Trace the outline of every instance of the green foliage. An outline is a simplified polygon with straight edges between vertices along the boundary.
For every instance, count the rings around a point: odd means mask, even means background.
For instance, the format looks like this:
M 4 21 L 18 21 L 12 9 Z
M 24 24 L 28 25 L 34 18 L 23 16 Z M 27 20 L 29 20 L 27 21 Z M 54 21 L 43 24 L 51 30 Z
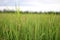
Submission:
M 50 14 L 0 14 L 0 40 L 60 40 L 60 15 Z

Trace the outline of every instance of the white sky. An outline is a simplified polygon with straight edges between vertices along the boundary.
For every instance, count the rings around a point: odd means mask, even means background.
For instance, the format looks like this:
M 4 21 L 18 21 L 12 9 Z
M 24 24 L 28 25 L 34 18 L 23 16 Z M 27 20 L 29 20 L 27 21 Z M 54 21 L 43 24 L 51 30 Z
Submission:
M 0 0 L 0 10 L 6 9 L 15 10 L 15 3 L 17 3 L 20 8 L 20 10 L 25 11 L 60 11 L 60 0 Z
M 60 11 L 60 0 L 22 0 L 21 3 L 21 7 L 20 5 L 21 9 L 21 10 L 26 11 Z

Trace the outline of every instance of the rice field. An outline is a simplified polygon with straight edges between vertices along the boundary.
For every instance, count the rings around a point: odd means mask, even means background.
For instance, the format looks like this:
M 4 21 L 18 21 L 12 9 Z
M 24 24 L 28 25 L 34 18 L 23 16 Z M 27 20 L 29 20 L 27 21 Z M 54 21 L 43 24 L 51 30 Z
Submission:
M 7 13 L 3 14 L 4 13 L 0 14 L 0 40 L 60 40 L 60 15 L 52 14 L 9 14 L 11 13 L 7 14 L 9 13 L 5 14 Z

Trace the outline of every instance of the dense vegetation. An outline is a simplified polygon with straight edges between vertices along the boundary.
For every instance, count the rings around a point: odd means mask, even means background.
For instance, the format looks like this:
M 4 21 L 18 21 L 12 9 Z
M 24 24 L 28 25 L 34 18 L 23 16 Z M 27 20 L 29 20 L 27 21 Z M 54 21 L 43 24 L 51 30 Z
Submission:
M 33 14 L 29 14 L 30 12 L 27 14 L 28 13 L 24 14 L 25 12 L 22 13 L 21 11 L 21 14 L 13 13 L 9 12 L 11 13 L 5 13 L 5 15 L 3 11 L 1 14 L 0 12 L 0 40 L 60 40 L 60 14 L 56 15 L 58 14 L 53 14 L 56 12 L 48 12 L 52 14 L 48 14 L 46 11 L 47 14 L 43 13 L 45 14 L 40 13 L 42 14 L 37 14 L 36 12 Z M 32 11 L 32 13 L 33 13 L 33 12 Z
M 19 11 L 20 14 L 60 14 L 60 12 L 49 11 L 47 12 L 40 12 L 42 11 L 38 12 L 34 12 L 24 11 Z M 11 14 L 16 13 L 17 13 L 17 11 L 11 10 L 5 10 L 1 11 L 0 9 L 0 13 L 13 13 Z

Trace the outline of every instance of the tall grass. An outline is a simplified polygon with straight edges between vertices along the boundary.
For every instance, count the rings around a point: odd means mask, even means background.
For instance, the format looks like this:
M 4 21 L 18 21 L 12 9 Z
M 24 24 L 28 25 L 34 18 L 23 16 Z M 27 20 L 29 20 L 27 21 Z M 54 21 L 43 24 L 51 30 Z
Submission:
M 60 15 L 48 14 L 22 14 L 16 15 L 18 14 L 0 14 L 0 40 L 60 40 Z M 18 16 L 20 15 L 21 15 L 22 16 Z

